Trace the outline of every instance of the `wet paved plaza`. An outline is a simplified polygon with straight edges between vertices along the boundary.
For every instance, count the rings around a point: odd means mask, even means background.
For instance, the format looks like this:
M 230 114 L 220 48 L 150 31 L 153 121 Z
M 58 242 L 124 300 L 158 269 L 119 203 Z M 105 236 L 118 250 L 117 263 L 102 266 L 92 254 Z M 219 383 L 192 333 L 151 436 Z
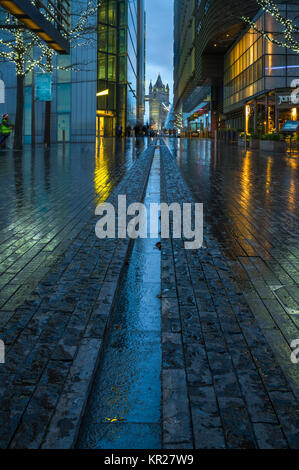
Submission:
M 290 343 L 298 337 L 299 315 L 299 206 L 298 199 L 299 177 L 299 155 L 288 154 L 285 158 L 278 154 L 261 154 L 249 150 L 244 156 L 244 150 L 233 146 L 219 146 L 217 156 L 212 142 L 199 140 L 170 140 L 169 144 L 182 174 L 197 201 L 204 203 L 205 224 L 211 229 L 211 233 L 219 243 L 235 274 L 239 287 L 268 334 L 268 341 L 276 351 L 279 359 L 289 371 L 290 379 L 294 378 L 294 387 L 298 391 L 298 368 L 290 364 Z
M 97 204 L 106 199 L 147 145 L 143 138 L 133 146 L 132 141 L 116 141 L 112 139 L 103 139 L 98 143 L 97 154 L 93 145 L 79 145 L 53 147 L 49 152 L 39 148 L 34 151 L 27 147 L 22 154 L 3 151 L 0 154 L 0 186 L 2 190 L 0 196 L 1 221 L 0 238 L 1 242 L 0 263 L 0 310 L 11 311 L 18 307 L 32 291 L 37 283 L 54 263 L 58 263 L 66 249 L 77 236 L 93 214 Z
M 211 141 L 193 139 L 133 140 L 100 139 L 96 146 L 53 147 L 50 152 L 25 150 L 22 154 L 1 152 L 0 173 L 1 194 L 0 335 L 6 346 L 6 364 L 0 367 L 0 447 L 25 448 L 81 447 L 112 448 L 219 448 L 299 448 L 298 400 L 299 388 L 299 365 L 291 362 L 291 342 L 299 338 L 299 289 L 298 182 L 299 157 L 260 154 L 220 144 L 217 153 Z M 162 240 L 162 250 L 157 250 L 155 240 L 136 241 L 134 245 L 128 240 L 97 240 L 94 233 L 96 204 L 107 200 L 115 205 L 118 194 L 127 194 L 129 202 L 160 197 L 163 202 L 204 202 L 204 248 L 187 253 L 180 240 Z M 157 179 L 157 154 L 161 160 Z M 79 418 L 86 411 L 83 427 Z

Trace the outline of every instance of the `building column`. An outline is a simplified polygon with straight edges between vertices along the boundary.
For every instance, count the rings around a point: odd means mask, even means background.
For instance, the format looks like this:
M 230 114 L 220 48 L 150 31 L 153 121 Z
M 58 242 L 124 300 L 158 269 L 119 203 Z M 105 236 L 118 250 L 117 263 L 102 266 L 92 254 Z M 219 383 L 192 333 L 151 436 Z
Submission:
M 218 79 L 219 78 L 216 78 L 212 80 L 211 92 L 211 133 L 213 138 L 215 134 L 216 133 L 214 132 L 218 130 L 219 112 L 219 107 L 221 103 L 220 93 L 221 91 L 221 87 L 223 87 L 223 81 Z
M 258 103 L 256 98 L 254 101 L 254 134 L 257 134 L 257 125 L 258 109 Z
M 279 132 L 279 109 L 277 99 L 275 101 L 275 126 L 276 132 Z
M 266 116 L 266 134 L 270 133 L 269 132 L 269 97 L 267 93 L 265 100 L 265 106 L 266 110 L 265 108 Z

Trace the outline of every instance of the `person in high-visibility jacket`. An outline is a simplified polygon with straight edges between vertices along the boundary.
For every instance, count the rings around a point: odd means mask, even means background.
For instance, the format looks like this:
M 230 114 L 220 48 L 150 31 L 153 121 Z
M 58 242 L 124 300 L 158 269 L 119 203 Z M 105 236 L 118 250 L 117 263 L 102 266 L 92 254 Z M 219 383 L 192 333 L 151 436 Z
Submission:
M 7 140 L 11 133 L 13 129 L 13 125 L 9 122 L 9 118 L 8 114 L 4 114 L 2 118 L 1 124 L 0 127 L 1 138 L 0 139 L 0 146 L 2 146 L 6 140 Z

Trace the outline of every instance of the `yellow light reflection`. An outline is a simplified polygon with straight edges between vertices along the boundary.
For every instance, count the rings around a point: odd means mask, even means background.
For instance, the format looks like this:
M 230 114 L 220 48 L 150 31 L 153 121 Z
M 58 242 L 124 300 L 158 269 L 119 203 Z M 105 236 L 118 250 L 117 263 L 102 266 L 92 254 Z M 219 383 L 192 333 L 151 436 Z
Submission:
M 292 116 L 292 120 L 297 120 L 297 108 L 292 108 L 292 113 L 291 111 Z
M 96 144 L 95 167 L 94 179 L 94 183 L 96 198 L 96 205 L 105 202 L 109 196 L 111 192 L 112 188 L 111 178 L 109 166 L 111 154 L 115 155 L 115 143 L 113 138 L 113 146 L 112 153 L 110 147 L 108 152 L 106 150 L 103 137 L 100 137 L 97 129 Z
M 267 206 L 271 201 L 270 195 L 271 193 L 272 174 L 273 163 L 273 159 L 272 158 L 268 158 L 266 174 L 265 189 L 265 202 Z
M 289 210 L 293 212 L 294 211 L 296 210 L 296 193 L 297 191 L 295 182 L 293 178 L 292 179 L 290 183 L 290 186 L 288 194 L 288 206 Z
M 245 130 L 247 134 L 249 129 L 249 124 L 250 114 L 251 110 L 249 105 L 246 105 L 245 108 Z

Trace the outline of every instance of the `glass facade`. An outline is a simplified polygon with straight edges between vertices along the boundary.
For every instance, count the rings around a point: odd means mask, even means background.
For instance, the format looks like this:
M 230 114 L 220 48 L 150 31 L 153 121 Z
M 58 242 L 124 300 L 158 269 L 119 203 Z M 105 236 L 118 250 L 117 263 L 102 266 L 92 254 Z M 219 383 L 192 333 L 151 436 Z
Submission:
M 138 34 L 141 34 L 138 27 L 138 19 L 140 12 L 141 0 L 104 0 L 99 8 L 98 19 L 98 92 L 109 91 L 104 95 L 98 97 L 97 107 L 98 127 L 102 135 L 114 135 L 116 126 L 122 126 L 123 132 L 126 126 L 134 127 L 136 123 L 138 102 L 137 91 L 138 69 Z
M 290 87 L 293 80 L 298 77 L 299 67 L 299 63 L 298 54 L 289 49 L 274 44 L 270 41 L 263 37 L 251 27 L 230 50 L 225 57 L 224 90 L 224 112 L 227 113 L 238 108 L 251 98 L 268 90 L 286 88 Z M 255 24 L 258 30 L 269 32 L 269 36 L 275 38 L 280 39 L 281 27 L 279 23 L 270 15 L 264 13 L 257 19 Z M 288 5 L 280 6 L 282 14 L 287 18 L 293 19 L 299 15 L 299 4 Z
M 175 0 L 174 3 L 174 99 L 175 109 L 178 111 L 183 100 L 185 91 L 188 89 L 188 85 L 193 79 L 195 72 L 195 52 L 196 44 L 194 40 L 196 36 L 196 26 L 194 13 L 197 1 L 193 0 Z

